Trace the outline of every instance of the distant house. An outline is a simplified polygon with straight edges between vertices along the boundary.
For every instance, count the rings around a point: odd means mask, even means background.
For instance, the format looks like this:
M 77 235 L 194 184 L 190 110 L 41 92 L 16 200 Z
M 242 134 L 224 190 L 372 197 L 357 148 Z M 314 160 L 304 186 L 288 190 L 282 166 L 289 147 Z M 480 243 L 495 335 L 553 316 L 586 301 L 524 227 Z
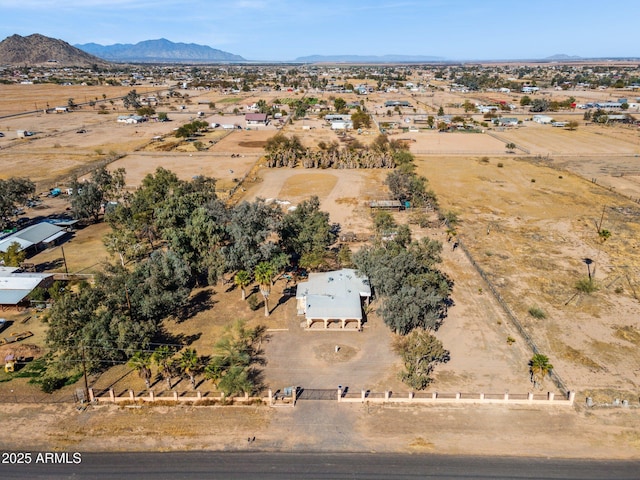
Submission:
M 311 273 L 307 281 L 298 283 L 296 295 L 298 315 L 305 315 L 307 328 L 311 327 L 315 321 L 322 321 L 326 330 L 332 321 L 338 323 L 341 329 L 345 328 L 348 322 L 356 322 L 358 330 L 362 328 L 363 313 L 362 308 L 362 300 L 371 297 L 371 290 L 368 279 L 358 276 L 354 269 L 342 269 L 342 270 L 320 273 Z
M 328 114 L 324 116 L 324 120 L 325 120 L 330 123 L 336 121 L 350 122 L 351 120 L 351 115 L 349 114 Z
M 245 122 L 247 127 L 252 126 L 266 126 L 268 122 L 267 118 L 267 114 L 263 113 L 249 113 L 245 115 Z
M 518 124 L 518 118 L 504 117 L 502 118 L 496 119 L 496 123 L 500 126 L 517 126 Z
M 350 121 L 332 121 L 331 124 L 331 129 L 334 130 L 348 130 L 353 129 L 353 123 Z
M 141 123 L 147 121 L 147 118 L 143 116 L 135 115 L 121 115 L 117 117 L 117 122 L 121 123 L 130 124 L 136 124 Z
M 19 251 L 31 249 L 37 250 L 40 248 L 55 244 L 55 242 L 67 233 L 65 228 L 46 222 L 41 222 L 31 226 L 5 237 L 0 240 L 0 252 L 6 252 L 13 243 L 18 243 L 20 247 Z
M 521 93 L 535 93 L 539 91 L 539 87 L 531 86 L 523 86 L 521 91 L 523 92 Z
M 545 115 L 534 115 L 532 118 L 533 121 L 540 124 L 550 124 L 553 122 L 553 118 L 549 116 Z
M 391 101 L 386 101 L 384 105 L 386 107 L 384 108 L 403 107 L 411 107 L 411 105 L 408 101 L 390 100 Z
M 53 282 L 53 274 L 31 273 L 26 273 L 18 272 L 18 267 L 0 267 L 0 308 L 4 310 L 9 307 L 19 308 L 21 305 L 28 306 L 25 302 L 30 293 L 36 288 L 49 288 Z

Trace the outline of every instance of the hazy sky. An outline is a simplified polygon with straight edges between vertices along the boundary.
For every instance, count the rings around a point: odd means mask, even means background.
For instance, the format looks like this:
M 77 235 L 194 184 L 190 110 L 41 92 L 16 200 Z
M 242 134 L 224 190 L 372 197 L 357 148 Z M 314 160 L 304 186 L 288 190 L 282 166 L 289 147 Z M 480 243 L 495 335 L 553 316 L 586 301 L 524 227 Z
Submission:
M 13 34 L 26 35 L 38 33 L 76 44 L 95 42 L 105 45 L 117 43 L 136 43 L 143 40 L 166 38 L 174 42 L 197 43 L 240 55 L 250 60 L 291 60 L 299 56 L 348 54 L 371 55 L 400 54 L 441 56 L 451 60 L 476 59 L 515 59 L 542 58 L 560 53 L 590 57 L 640 57 L 640 40 L 637 33 L 640 16 L 640 0 L 620 0 L 612 2 L 604 0 L 339 0 L 185 0 L 0 0 L 0 40 Z

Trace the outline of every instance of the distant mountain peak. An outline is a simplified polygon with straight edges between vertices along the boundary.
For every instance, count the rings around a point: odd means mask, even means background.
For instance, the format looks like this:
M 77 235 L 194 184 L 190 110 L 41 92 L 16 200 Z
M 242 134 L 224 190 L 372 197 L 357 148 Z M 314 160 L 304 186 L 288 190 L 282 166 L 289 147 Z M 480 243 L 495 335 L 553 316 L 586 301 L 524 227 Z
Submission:
M 557 54 L 544 58 L 547 60 L 578 60 L 582 58 L 579 56 L 573 56 L 565 54 Z
M 54 63 L 63 66 L 86 66 L 96 64 L 103 64 L 108 63 L 61 40 L 48 37 L 36 33 L 25 37 L 15 34 L 4 39 L 0 44 L 0 64 L 6 64 L 33 65 Z
M 88 53 L 107 60 L 117 62 L 164 63 L 189 63 L 226 62 L 241 62 L 246 61 L 243 57 L 206 46 L 193 43 L 176 43 L 164 38 L 142 41 L 135 44 L 117 44 L 106 46 L 94 43 L 80 44 L 75 46 Z

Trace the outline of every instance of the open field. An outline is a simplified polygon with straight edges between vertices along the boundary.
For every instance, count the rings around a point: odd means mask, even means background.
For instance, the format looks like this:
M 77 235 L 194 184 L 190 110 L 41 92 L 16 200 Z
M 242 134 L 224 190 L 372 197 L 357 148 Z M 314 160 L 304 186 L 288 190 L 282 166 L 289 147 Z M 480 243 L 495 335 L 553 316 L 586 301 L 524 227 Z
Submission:
M 639 231 L 637 217 L 640 213 L 637 205 L 581 178 L 549 168 L 517 160 L 493 159 L 485 163 L 473 158 L 425 157 L 419 160 L 419 171 L 427 175 L 444 208 L 459 213 L 463 223 L 459 228 L 460 237 L 481 267 L 542 350 L 547 353 L 557 370 L 571 388 L 586 392 L 615 391 L 629 395 L 636 389 L 639 339 L 633 335 L 640 331 L 636 318 L 640 312 L 636 296 L 638 281 L 637 238 Z M 586 257 L 595 261 L 595 277 L 600 289 L 591 295 L 581 294 L 574 288 L 577 281 L 587 277 Z M 606 243 L 600 243 L 596 229 L 604 208 L 603 226 L 613 233 Z M 546 313 L 546 318 L 536 320 L 528 312 L 531 307 L 538 307 Z M 504 164 L 498 169 L 498 160 Z

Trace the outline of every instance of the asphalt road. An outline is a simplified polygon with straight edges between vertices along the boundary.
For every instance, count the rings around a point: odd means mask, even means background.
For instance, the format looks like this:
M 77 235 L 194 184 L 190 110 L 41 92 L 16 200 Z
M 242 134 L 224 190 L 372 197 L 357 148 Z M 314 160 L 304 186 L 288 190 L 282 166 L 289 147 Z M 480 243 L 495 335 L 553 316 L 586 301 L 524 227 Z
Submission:
M 0 479 L 134 479 L 138 480 L 179 479 L 410 479 L 568 479 L 582 480 L 603 479 L 638 479 L 640 475 L 640 461 L 598 461 L 574 459 L 516 458 L 375 454 L 297 454 L 254 452 L 177 452 L 155 453 L 81 453 L 67 452 L 57 458 L 38 457 L 38 452 L 31 452 L 31 464 L 4 463 L 18 458 L 3 452 L 0 467 Z M 78 463 L 55 463 L 61 461 Z

